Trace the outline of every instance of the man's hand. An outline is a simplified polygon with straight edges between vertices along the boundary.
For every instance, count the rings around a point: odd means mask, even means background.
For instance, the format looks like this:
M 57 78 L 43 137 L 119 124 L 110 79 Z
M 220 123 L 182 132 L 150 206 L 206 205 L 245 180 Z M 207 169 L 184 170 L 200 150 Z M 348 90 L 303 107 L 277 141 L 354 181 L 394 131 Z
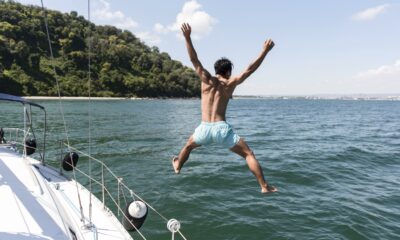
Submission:
M 275 45 L 273 41 L 270 39 L 269 39 L 264 42 L 262 50 L 258 57 L 247 67 L 247 69 L 237 76 L 232 78 L 234 79 L 231 82 L 231 84 L 235 85 L 239 85 L 240 84 L 246 79 L 254 72 L 256 71 L 261 64 L 268 53 L 274 46 Z
M 275 45 L 273 41 L 270 39 L 269 39 L 264 42 L 264 46 L 263 46 L 265 51 L 269 52 L 274 46 Z
M 181 27 L 182 32 L 183 34 L 186 39 L 190 38 L 191 32 L 191 28 L 189 24 L 187 23 L 183 23 Z

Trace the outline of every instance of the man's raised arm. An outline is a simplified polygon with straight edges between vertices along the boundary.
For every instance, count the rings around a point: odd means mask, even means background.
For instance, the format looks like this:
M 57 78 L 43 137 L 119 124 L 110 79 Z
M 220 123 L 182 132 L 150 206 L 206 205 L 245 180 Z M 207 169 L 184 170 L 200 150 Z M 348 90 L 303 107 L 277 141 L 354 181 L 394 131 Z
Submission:
M 191 34 L 191 28 L 189 24 L 185 23 L 183 23 L 181 27 L 182 32 L 185 38 L 187 50 L 191 61 L 194 67 L 196 72 L 200 77 L 203 82 L 208 83 L 211 77 L 210 73 L 205 69 L 203 67 L 197 56 L 197 54 L 195 50 L 190 36 Z
M 232 83 L 236 85 L 238 85 L 240 84 L 254 72 L 256 71 L 259 66 L 260 66 L 268 52 L 274 47 L 274 42 L 270 39 L 269 39 L 265 41 L 263 45 L 263 49 L 259 56 L 248 66 L 246 70 L 239 75 L 233 78 Z

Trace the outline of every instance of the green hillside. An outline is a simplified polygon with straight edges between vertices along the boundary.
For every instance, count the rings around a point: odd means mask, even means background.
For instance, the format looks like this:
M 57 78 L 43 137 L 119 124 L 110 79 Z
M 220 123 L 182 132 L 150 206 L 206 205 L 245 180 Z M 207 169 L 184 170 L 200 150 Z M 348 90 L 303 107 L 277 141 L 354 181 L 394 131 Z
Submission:
M 181 62 L 174 60 L 165 52 L 160 53 L 158 47 L 149 47 L 129 31 L 124 31 L 111 26 L 97 26 L 87 21 L 75 12 L 65 13 L 49 10 L 48 15 L 49 28 L 55 59 L 55 63 L 62 94 L 66 96 L 88 96 L 88 30 L 90 26 L 92 47 L 91 62 L 92 96 L 139 97 L 198 97 L 200 93 L 200 82 L 194 71 L 187 67 L 183 66 Z M 55 75 L 52 69 L 49 54 L 49 49 L 44 24 L 44 15 L 40 7 L 32 6 L 27 6 L 17 3 L 0 0 L 0 92 L 19 95 L 53 96 L 57 95 Z

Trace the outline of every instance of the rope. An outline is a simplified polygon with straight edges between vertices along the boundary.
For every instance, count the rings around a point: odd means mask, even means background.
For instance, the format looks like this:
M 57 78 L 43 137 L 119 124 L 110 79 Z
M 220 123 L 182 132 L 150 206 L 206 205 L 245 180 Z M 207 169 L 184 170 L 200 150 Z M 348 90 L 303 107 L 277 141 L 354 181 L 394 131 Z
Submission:
M 117 190 L 118 188 L 118 195 L 117 193 L 118 201 L 118 206 L 122 206 L 120 204 L 120 183 L 122 180 L 122 178 L 117 179 L 118 181 Z M 118 217 L 120 214 L 118 210 L 118 212 Z
M 178 232 L 184 240 L 186 240 L 186 239 L 182 233 L 180 232 L 180 228 L 181 226 L 179 221 L 175 219 L 170 219 L 167 224 L 167 228 L 172 234 L 172 240 L 176 239 L 175 238 L 175 233 Z
M 88 136 L 89 146 L 88 151 L 89 149 L 89 155 L 91 155 L 91 39 L 90 18 L 90 0 L 88 0 L 88 93 L 89 97 L 88 108 L 88 118 L 89 123 Z M 90 225 L 92 222 L 92 194 L 90 194 L 89 195 L 89 217 Z M 89 157 L 89 175 L 92 176 L 92 161 Z M 89 180 L 89 189 L 91 193 L 92 193 L 92 182 L 93 181 Z
M 184 240 L 187 240 L 183 234 L 182 234 L 180 230 L 176 231 L 179 233 Z
M 120 189 L 122 190 L 122 193 L 125 205 L 127 205 L 127 202 L 125 193 L 124 188 Z
M 45 27 L 49 46 L 50 56 L 50 60 L 53 72 L 54 72 L 55 76 L 56 83 L 59 102 L 59 106 L 63 122 L 64 129 L 66 138 L 68 145 L 69 146 L 70 146 L 68 134 L 67 127 L 64 114 L 63 107 L 61 99 L 61 92 L 58 79 L 58 75 L 55 68 L 54 60 L 54 56 L 52 48 L 49 30 L 48 25 L 47 14 L 46 10 L 44 6 L 43 0 L 41 0 L 41 6 L 44 16 Z M 76 182 L 76 186 L 79 202 L 81 215 L 81 219 L 82 223 L 84 221 L 84 217 L 83 208 L 82 206 L 80 194 L 77 182 L 75 181 Z M 75 172 L 73 167 L 73 176 L 75 180 L 76 180 L 76 177 Z M 68 148 L 68 149 L 71 154 L 70 148 Z M 72 155 L 71 158 L 72 160 Z

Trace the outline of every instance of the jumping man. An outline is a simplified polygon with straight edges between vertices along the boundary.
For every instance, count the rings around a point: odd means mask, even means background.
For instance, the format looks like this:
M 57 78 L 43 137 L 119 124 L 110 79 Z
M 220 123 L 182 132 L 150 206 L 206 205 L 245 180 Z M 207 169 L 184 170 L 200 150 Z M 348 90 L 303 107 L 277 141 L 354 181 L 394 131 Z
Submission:
M 211 143 L 217 143 L 246 159 L 249 169 L 255 176 L 261 187 L 261 192 L 264 193 L 274 192 L 278 190 L 266 182 L 261 167 L 254 154 L 243 139 L 238 136 L 227 122 L 225 116 L 228 103 L 237 85 L 241 84 L 245 80 L 259 67 L 267 54 L 274 46 L 274 42 L 270 39 L 264 42 L 262 51 L 258 57 L 248 66 L 246 70 L 237 76 L 231 76 L 232 64 L 228 59 L 222 58 L 214 63 L 215 72 L 215 76 L 212 76 L 202 65 L 198 58 L 190 37 L 191 33 L 191 28 L 189 24 L 185 23 L 180 27 L 185 38 L 187 50 L 196 72 L 201 80 L 201 98 L 202 120 L 201 124 L 196 128 L 194 133 L 180 152 L 178 157 L 172 158 L 172 163 L 175 173 L 179 174 L 182 167 L 189 157 L 192 150 L 203 145 L 207 145 Z

